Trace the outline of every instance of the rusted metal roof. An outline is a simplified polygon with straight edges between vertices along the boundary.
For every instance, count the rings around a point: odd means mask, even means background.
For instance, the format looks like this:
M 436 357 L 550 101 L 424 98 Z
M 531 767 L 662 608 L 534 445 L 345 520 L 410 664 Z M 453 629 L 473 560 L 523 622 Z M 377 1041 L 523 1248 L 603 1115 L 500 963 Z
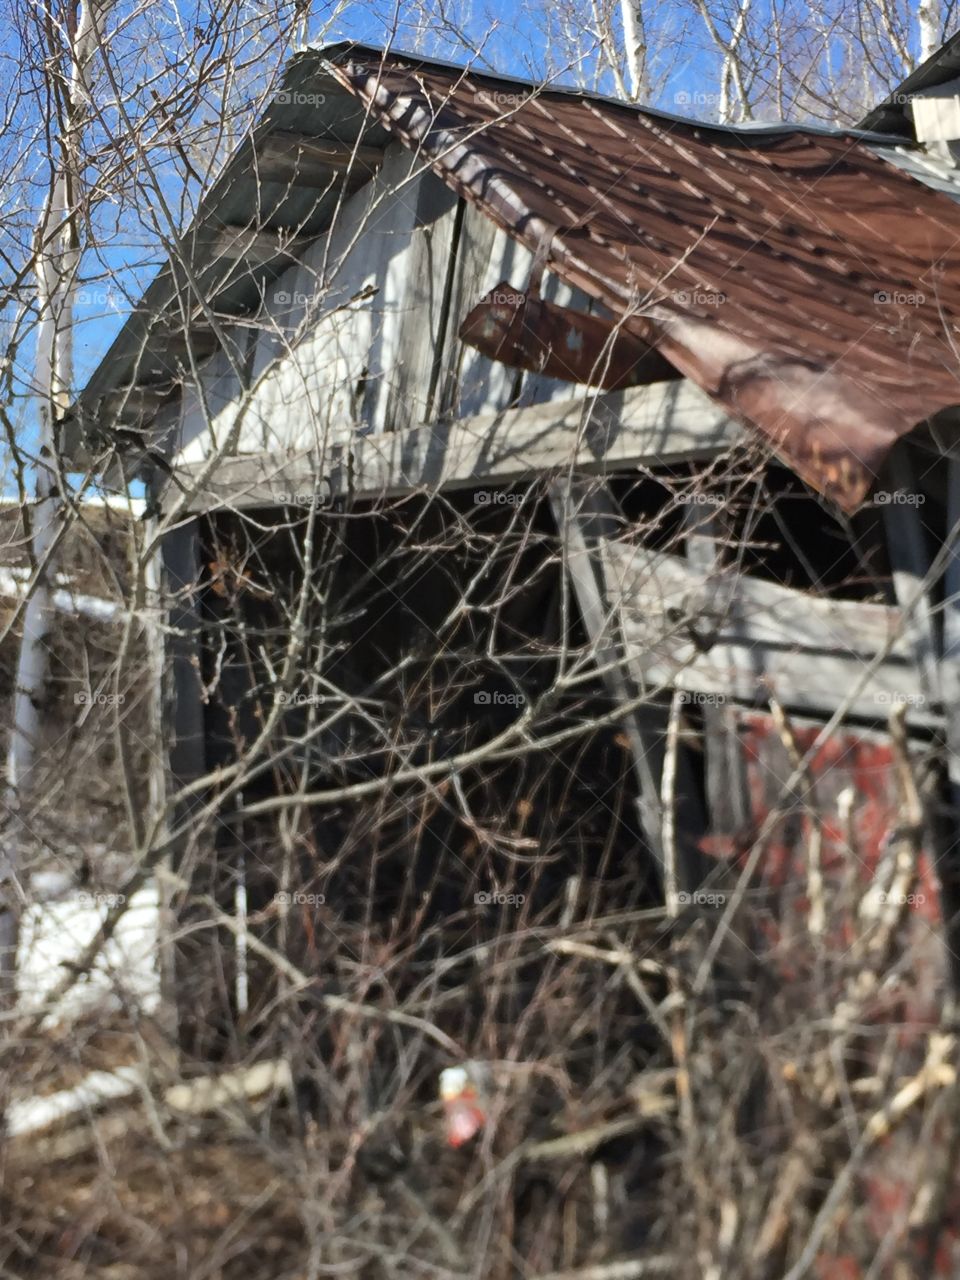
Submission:
M 960 316 L 960 211 L 949 197 L 922 185 L 872 151 L 863 137 L 801 130 L 720 130 L 585 95 L 526 86 L 389 53 L 357 48 L 332 51 L 326 66 L 394 134 L 419 151 L 448 183 L 544 260 L 551 271 L 601 302 L 632 332 L 768 441 L 805 480 L 850 511 L 863 501 L 893 441 L 934 413 L 960 403 L 954 335 Z

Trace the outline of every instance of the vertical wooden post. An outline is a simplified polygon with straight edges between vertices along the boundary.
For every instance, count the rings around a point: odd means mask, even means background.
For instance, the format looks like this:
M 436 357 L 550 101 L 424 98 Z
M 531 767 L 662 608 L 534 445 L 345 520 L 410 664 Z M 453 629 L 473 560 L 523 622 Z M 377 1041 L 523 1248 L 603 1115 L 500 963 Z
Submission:
M 897 602 L 904 611 L 906 633 L 912 649 L 924 696 L 932 703 L 940 701 L 939 649 L 929 591 L 922 586 L 931 566 L 932 557 L 917 504 L 890 502 L 883 509 L 889 557 Z M 886 473 L 893 490 L 914 495 L 917 491 L 917 480 L 912 460 L 906 450 L 906 444 L 900 443 L 891 452 Z
M 151 553 L 144 567 L 146 624 L 144 634 L 147 657 L 147 677 L 150 682 L 148 736 L 150 771 L 148 782 L 148 830 L 152 830 L 156 841 L 164 843 L 170 834 L 171 822 L 167 809 L 169 760 L 166 745 L 166 728 L 165 672 L 167 651 L 163 581 L 163 546 L 158 544 Z M 160 1006 L 157 1019 L 173 1066 L 178 1038 L 172 885 L 161 874 L 158 881 L 158 959 L 160 990 Z M 153 545 L 157 533 L 156 519 L 150 518 L 145 525 L 145 542 Z M 168 853 L 159 862 L 157 871 L 172 870 L 172 861 Z
M 938 860 L 948 952 L 953 967 L 955 999 L 960 997 L 960 460 L 950 457 L 948 464 L 948 483 L 945 536 L 949 541 L 943 588 L 943 644 L 940 671 L 940 688 L 944 706 L 948 797 L 947 811 L 941 824 L 943 849 Z
M 943 704 L 946 724 L 945 742 L 946 774 L 939 805 L 927 806 L 927 827 L 937 871 L 944 922 L 945 941 L 954 994 L 960 992 L 960 828 L 960 706 L 957 701 L 960 687 L 960 566 L 952 548 L 943 580 L 944 603 L 942 637 L 937 635 L 929 575 L 934 561 L 917 502 L 888 503 L 885 512 L 888 552 L 896 597 L 905 615 L 905 625 L 924 695 L 930 702 Z M 894 490 L 916 495 L 918 482 L 906 442 L 894 447 L 885 474 Z M 950 459 L 945 537 L 950 537 L 960 516 L 960 476 L 956 462 Z
M 167 625 L 167 682 L 166 720 L 169 734 L 169 776 L 173 796 L 207 773 L 206 720 L 202 660 L 202 621 L 199 596 L 202 572 L 199 521 L 193 520 L 170 531 L 162 542 Z M 209 913 L 188 898 L 177 903 L 173 950 L 179 1043 L 184 1052 L 202 1059 L 221 1056 L 232 1022 L 231 942 L 209 923 Z M 215 821 L 206 829 L 196 829 L 191 820 L 210 796 L 199 794 L 180 798 L 173 806 L 172 820 L 179 837 L 172 859 L 175 872 L 193 890 L 222 903 L 228 911 L 232 905 L 233 891 L 227 868 L 218 854 Z
M 960 839 L 960 460 L 951 457 L 948 464 L 948 489 L 946 523 L 946 536 L 951 540 L 948 550 L 949 554 L 944 577 L 943 634 L 943 654 L 940 672 L 940 680 L 946 724 L 947 760 L 954 812 L 954 821 L 959 824 L 955 835 Z
M 616 703 L 628 704 L 637 698 L 639 690 L 629 673 L 617 602 L 609 600 L 602 561 L 602 542 L 617 537 L 620 514 L 605 483 L 593 480 L 557 482 L 551 488 L 551 503 L 565 553 L 565 561 L 585 628 L 609 693 Z M 670 710 L 651 702 L 624 713 L 622 722 L 629 744 L 638 786 L 638 805 L 641 828 L 663 883 L 667 880 L 661 788 Z M 695 888 L 701 881 L 698 840 L 705 830 L 702 806 L 686 749 L 681 744 L 676 754 L 674 779 L 676 822 L 674 830 L 677 849 L 676 885 L 681 891 Z

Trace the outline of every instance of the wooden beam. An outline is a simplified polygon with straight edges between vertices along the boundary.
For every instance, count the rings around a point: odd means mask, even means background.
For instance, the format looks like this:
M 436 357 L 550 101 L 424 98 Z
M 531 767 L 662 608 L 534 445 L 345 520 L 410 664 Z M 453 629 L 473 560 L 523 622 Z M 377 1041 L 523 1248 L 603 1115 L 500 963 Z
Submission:
M 315 494 L 324 502 L 340 497 L 361 500 L 421 491 L 510 484 L 567 466 L 591 474 L 608 474 L 634 467 L 670 464 L 714 456 L 740 439 L 740 428 L 691 383 L 662 384 L 485 414 L 443 425 L 419 427 L 400 432 L 361 436 L 353 432 L 336 435 L 324 448 L 286 457 L 275 453 L 224 458 L 213 475 L 191 499 L 190 509 L 239 508 L 309 503 Z M 204 463 L 177 467 L 177 479 L 189 489 Z
M 150 343 L 139 364 L 137 371 L 141 377 L 156 378 L 176 376 L 182 370 L 190 372 L 190 357 L 191 352 L 195 362 L 201 363 L 208 359 L 219 347 L 219 342 L 210 329 L 196 329 L 192 327 L 188 330 L 156 338 L 151 335 Z
M 940 676 L 946 716 L 947 763 L 955 822 L 960 823 L 960 537 L 951 544 L 944 576 L 943 653 L 940 669 Z M 960 461 L 952 457 L 946 464 L 948 471 L 948 486 L 946 531 L 949 538 L 955 529 L 960 533 Z
M 292 183 L 298 186 L 321 189 L 327 187 L 338 175 L 355 172 L 361 178 L 366 179 L 379 168 L 383 161 L 383 150 L 374 147 L 341 143 L 327 139 L 322 140 L 295 133 L 277 131 L 268 135 L 258 143 L 255 173 L 261 181 Z
M 204 243 L 213 257 L 230 261 L 241 261 L 253 267 L 275 262 L 278 258 L 297 259 L 315 238 L 307 235 L 297 235 L 283 229 L 255 229 L 248 226 L 229 225 L 217 229 L 203 236 Z
M 622 602 L 610 589 L 609 576 L 605 573 L 603 548 L 622 533 L 623 517 L 606 484 L 588 480 L 563 478 L 551 485 L 551 502 L 564 551 L 564 561 L 587 635 L 609 696 L 617 704 L 626 705 L 636 700 L 639 689 L 632 678 L 623 626 Z M 631 751 L 638 792 L 638 814 L 645 842 L 658 867 L 661 880 L 668 891 L 690 890 L 703 878 L 696 843 L 706 830 L 687 750 L 681 745 L 677 760 L 674 813 L 678 850 L 677 866 L 669 865 L 664 839 L 664 812 L 661 792 L 669 712 L 663 702 L 652 702 L 624 712 L 621 722 Z
M 731 571 L 724 573 L 695 571 L 681 558 L 611 541 L 604 550 L 609 592 L 624 599 L 624 633 L 632 663 L 642 680 L 653 687 L 678 685 L 709 702 L 727 699 L 764 706 L 771 693 L 788 709 L 819 715 L 830 715 L 848 698 L 850 715 L 884 723 L 895 705 L 905 703 L 908 721 L 919 726 L 938 723 L 940 709 L 927 699 L 904 630 L 901 610 L 883 605 L 825 599 Z M 886 650 L 885 656 L 858 692 L 865 667 Z
M 233 893 L 232 867 L 220 848 L 223 826 L 217 820 L 194 821 L 209 794 L 182 797 L 181 790 L 204 775 L 208 768 L 207 699 L 203 687 L 202 547 L 197 520 L 170 530 L 162 540 L 163 578 L 167 618 L 166 643 L 168 768 L 173 828 L 180 834 L 171 859 L 173 872 L 188 890 L 178 891 L 173 902 L 165 904 L 169 915 L 175 915 L 173 958 L 179 1044 L 192 1060 L 210 1058 L 233 1024 L 230 999 L 233 946 L 221 931 L 209 928 L 209 911 L 200 899 L 210 896 L 229 912 Z
M 125 424 L 140 423 L 153 418 L 164 403 L 171 398 L 177 388 L 176 384 L 167 381 L 155 386 L 149 384 L 120 388 L 104 397 L 100 405 L 100 414 L 108 427 L 114 419 Z
M 199 601 L 201 570 L 200 537 L 196 520 L 169 530 L 164 538 L 162 549 L 164 594 L 167 617 L 167 659 L 171 688 L 167 722 L 169 729 L 169 769 L 173 788 L 185 786 L 202 776 L 206 769 L 204 717 L 204 700 L 200 660 L 201 628 Z
M 952 982 L 951 1002 L 954 1008 L 960 995 L 960 870 L 956 853 L 957 841 L 960 834 L 960 459 L 952 457 L 942 463 L 947 469 L 946 537 L 950 540 L 949 555 L 943 578 L 943 631 L 940 676 L 945 713 L 946 767 L 945 804 L 927 817 L 941 889 L 946 958 L 949 965 Z
M 888 494 L 902 495 L 915 501 L 887 502 L 884 508 L 884 521 L 895 595 L 902 612 L 904 629 L 919 675 L 923 695 L 931 702 L 940 702 L 939 642 L 937 638 L 929 584 L 926 580 L 932 561 L 932 552 L 927 542 L 918 504 L 918 484 L 915 467 L 906 441 L 896 443 L 889 457 L 881 483 L 889 483 Z

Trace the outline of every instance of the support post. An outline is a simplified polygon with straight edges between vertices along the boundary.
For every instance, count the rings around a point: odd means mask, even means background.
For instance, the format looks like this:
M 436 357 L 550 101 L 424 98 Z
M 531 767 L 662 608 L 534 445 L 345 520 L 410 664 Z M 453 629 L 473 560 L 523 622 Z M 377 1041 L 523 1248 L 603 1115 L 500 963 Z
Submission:
M 551 485 L 551 503 L 564 551 L 565 564 L 585 628 L 608 691 L 613 701 L 625 705 L 638 698 L 639 688 L 632 678 L 626 660 L 618 606 L 609 600 L 601 552 L 604 541 L 616 538 L 623 518 L 605 482 L 572 479 Z M 686 749 L 681 742 L 676 755 L 674 782 L 676 869 L 667 869 L 661 789 L 670 709 L 652 702 L 625 712 L 622 718 L 637 781 L 640 825 L 664 886 L 671 880 L 681 892 L 693 889 L 701 882 L 702 858 L 696 843 L 705 831 L 702 805 Z

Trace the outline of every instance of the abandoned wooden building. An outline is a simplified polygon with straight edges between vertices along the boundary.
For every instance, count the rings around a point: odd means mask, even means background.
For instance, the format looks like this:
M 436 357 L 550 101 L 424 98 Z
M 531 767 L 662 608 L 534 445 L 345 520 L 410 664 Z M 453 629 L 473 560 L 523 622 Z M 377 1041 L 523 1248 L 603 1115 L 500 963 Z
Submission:
M 926 975 L 911 996 L 917 1018 L 929 1017 L 944 983 L 941 941 L 956 899 L 949 872 L 960 784 L 960 457 L 956 456 L 960 263 L 954 39 L 856 129 L 706 125 L 592 95 L 354 44 L 299 53 L 250 136 L 234 154 L 96 372 L 68 424 L 67 453 L 116 477 L 145 477 L 165 540 L 176 686 L 169 719 L 176 782 L 230 772 L 281 697 L 280 752 L 244 786 L 242 846 L 262 850 L 291 796 L 309 816 L 311 849 L 324 866 L 350 861 L 347 808 L 383 783 L 444 778 L 460 799 L 398 818 L 391 839 L 412 879 L 456 849 L 462 879 L 437 911 L 455 912 L 464 888 L 514 892 L 522 849 L 549 848 L 558 873 L 543 889 L 572 911 L 558 812 L 589 811 L 602 780 L 625 786 L 628 804 L 607 800 L 578 834 L 600 866 L 612 827 L 644 899 L 697 907 L 697 887 L 744 868 L 767 890 L 778 931 L 815 908 L 852 847 L 863 883 L 880 874 L 904 830 L 903 762 L 921 770 L 925 837 L 910 879 Z M 499 838 L 516 854 L 499 883 L 471 883 L 464 842 Z M 294 685 L 283 673 L 284 650 L 295 627 L 320 635 Z M 812 793 L 822 818 L 817 867 L 808 860 Z M 408 891 L 400 872 L 382 891 L 387 915 Z M 305 565 L 318 587 L 296 612 Z

